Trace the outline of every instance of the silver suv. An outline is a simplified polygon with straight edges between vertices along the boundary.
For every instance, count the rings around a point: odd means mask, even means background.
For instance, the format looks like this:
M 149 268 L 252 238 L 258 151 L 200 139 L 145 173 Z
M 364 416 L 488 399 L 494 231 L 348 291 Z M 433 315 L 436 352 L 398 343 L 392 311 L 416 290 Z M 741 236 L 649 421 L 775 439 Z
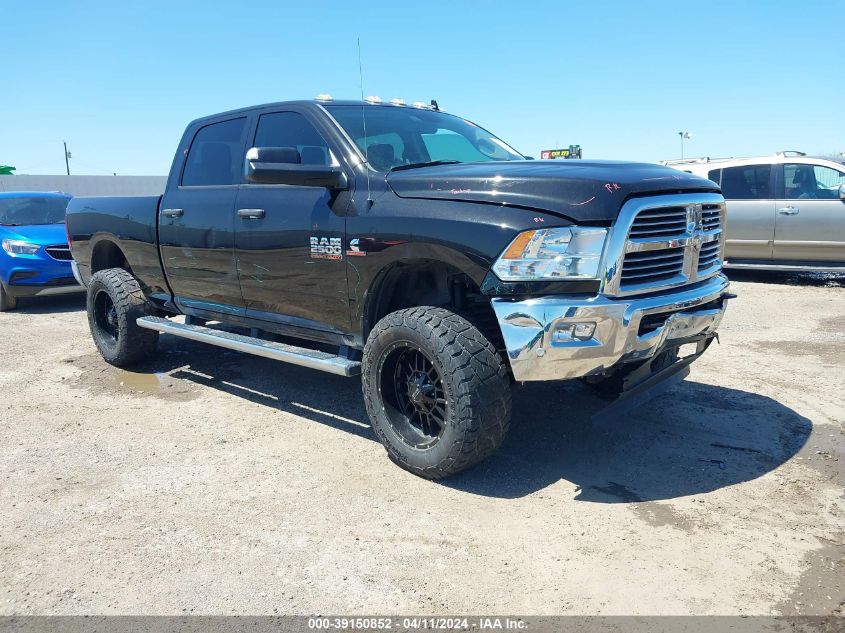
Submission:
M 764 157 L 716 159 L 704 158 L 662 161 L 664 165 L 708 178 L 720 185 L 727 204 L 725 267 L 786 270 L 845 271 L 845 161 L 810 157 L 801 152 L 785 151 Z

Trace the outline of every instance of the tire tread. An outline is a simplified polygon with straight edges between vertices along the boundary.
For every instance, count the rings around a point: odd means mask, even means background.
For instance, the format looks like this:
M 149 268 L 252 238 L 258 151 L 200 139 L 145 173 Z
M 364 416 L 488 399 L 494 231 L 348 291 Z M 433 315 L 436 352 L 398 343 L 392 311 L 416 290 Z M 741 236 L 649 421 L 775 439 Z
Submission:
M 435 464 L 423 468 L 410 465 L 384 436 L 385 431 L 375 421 L 373 427 L 392 459 L 415 474 L 431 479 L 439 479 L 464 470 L 484 460 L 496 451 L 509 430 L 511 405 L 510 382 L 507 368 L 493 346 L 476 327 L 462 317 L 443 308 L 422 306 L 400 310 L 384 317 L 371 332 L 364 353 L 364 366 L 377 361 L 373 357 L 375 342 L 391 328 L 402 327 L 414 330 L 428 340 L 431 349 L 438 357 L 446 373 L 455 376 L 457 399 L 452 405 L 458 433 L 446 457 Z M 368 412 L 372 420 L 383 414 L 374 404 L 374 380 L 365 369 L 363 385 Z
M 111 364 L 120 367 L 131 365 L 146 360 L 155 354 L 159 337 L 157 332 L 139 327 L 135 319 L 151 314 L 151 307 L 137 279 L 129 272 L 120 268 L 112 268 L 97 272 L 92 278 L 89 284 L 88 301 L 88 316 L 93 338 L 104 359 Z M 99 338 L 93 315 L 93 294 L 103 288 L 111 297 L 117 311 L 121 334 L 116 346 L 112 348 L 104 344 Z
M 17 298 L 9 294 L 3 285 L 0 281 L 0 312 L 10 311 L 15 309 L 17 306 Z

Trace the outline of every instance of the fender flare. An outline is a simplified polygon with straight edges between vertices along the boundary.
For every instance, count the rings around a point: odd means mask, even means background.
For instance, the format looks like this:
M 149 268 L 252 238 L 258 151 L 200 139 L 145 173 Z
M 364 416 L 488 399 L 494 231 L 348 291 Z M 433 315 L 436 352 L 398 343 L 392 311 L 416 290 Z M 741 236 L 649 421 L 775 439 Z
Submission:
M 382 299 L 382 292 L 385 283 L 398 268 L 428 263 L 444 264 L 458 273 L 466 275 L 479 289 L 489 269 L 489 263 L 478 261 L 454 248 L 446 245 L 427 243 L 406 243 L 391 247 L 387 252 L 392 256 L 372 276 L 368 282 L 359 302 L 356 302 L 358 312 L 352 318 L 359 323 L 362 340 L 364 342 L 375 323 L 375 317 Z

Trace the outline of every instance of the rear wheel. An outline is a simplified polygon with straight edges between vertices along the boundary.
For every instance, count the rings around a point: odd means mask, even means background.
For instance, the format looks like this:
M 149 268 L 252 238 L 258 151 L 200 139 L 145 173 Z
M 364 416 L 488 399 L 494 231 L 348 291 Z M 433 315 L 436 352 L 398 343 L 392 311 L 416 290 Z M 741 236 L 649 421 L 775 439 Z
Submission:
M 97 272 L 91 279 L 87 292 L 87 308 L 89 325 L 94 342 L 104 359 L 110 364 L 121 367 L 133 364 L 150 358 L 156 351 L 158 340 L 158 332 L 139 327 L 136 322 L 137 318 L 150 314 L 152 308 L 143 293 L 137 280 L 128 272 L 122 269 L 113 268 Z
M 511 394 L 507 369 L 493 347 L 477 328 L 460 316 L 441 308 L 422 307 L 397 311 L 388 315 L 378 323 L 369 337 L 364 351 L 362 384 L 366 406 L 375 432 L 391 458 L 402 467 L 420 476 L 433 479 L 449 476 L 470 467 L 494 453 L 506 435 L 510 421 Z
M 9 294 L 6 289 L 2 282 L 0 282 L 0 312 L 3 312 L 13 310 L 17 307 L 17 298 Z

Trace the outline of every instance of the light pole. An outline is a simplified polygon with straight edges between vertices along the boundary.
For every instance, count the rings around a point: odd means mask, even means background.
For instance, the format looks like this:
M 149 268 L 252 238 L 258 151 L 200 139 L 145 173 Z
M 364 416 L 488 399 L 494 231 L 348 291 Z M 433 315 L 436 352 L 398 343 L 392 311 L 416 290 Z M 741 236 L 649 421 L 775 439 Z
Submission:
M 677 133 L 680 135 L 681 143 L 681 159 L 685 158 L 684 157 L 684 139 L 691 139 L 691 133 L 686 131 L 681 131 Z

